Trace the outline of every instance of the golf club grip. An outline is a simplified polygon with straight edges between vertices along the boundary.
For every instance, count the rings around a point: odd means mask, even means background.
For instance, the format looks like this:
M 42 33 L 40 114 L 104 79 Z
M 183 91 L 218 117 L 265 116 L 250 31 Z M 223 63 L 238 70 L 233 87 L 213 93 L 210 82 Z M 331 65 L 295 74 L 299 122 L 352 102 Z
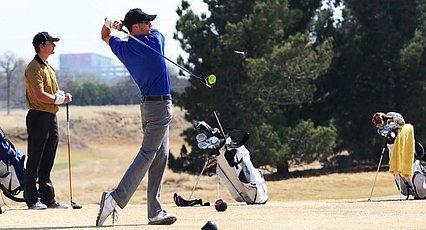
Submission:
M 68 122 L 69 120 L 69 103 L 66 103 L 66 118 Z
M 225 133 L 220 121 L 218 115 L 216 111 L 213 112 L 213 113 L 215 117 L 221 131 L 223 136 L 225 136 Z

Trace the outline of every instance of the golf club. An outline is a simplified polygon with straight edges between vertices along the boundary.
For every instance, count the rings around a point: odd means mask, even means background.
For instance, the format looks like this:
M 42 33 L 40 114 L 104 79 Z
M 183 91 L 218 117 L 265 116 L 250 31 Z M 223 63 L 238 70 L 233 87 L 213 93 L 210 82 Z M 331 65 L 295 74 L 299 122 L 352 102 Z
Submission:
M 208 163 L 208 161 L 206 161 L 197 179 L 195 184 L 194 185 L 192 189 L 192 191 L 189 197 L 189 201 L 191 199 L 195 190 L 196 186 L 197 186 L 202 175 L 204 171 L 205 170 Z
M 378 172 L 379 172 L 383 157 L 387 147 L 386 139 L 385 137 L 385 142 L 382 150 L 379 162 L 376 173 L 373 184 L 368 200 L 369 201 L 371 201 L 371 199 L 375 186 L 378 174 Z
M 204 165 L 192 189 L 192 191 L 189 197 L 189 201 L 192 197 L 194 192 L 197 185 L 198 185 L 199 181 L 205 170 L 206 169 L 210 168 L 212 166 L 216 163 L 215 156 L 216 155 L 212 155 L 208 160 L 206 160 Z
M 216 111 L 214 111 L 214 115 L 219 126 L 220 130 L 221 131 L 223 136 L 225 136 L 225 133 L 223 128 L 219 119 Z
M 148 48 L 162 57 L 166 60 L 173 64 L 182 70 L 188 73 L 191 77 L 200 81 L 206 86 L 210 88 L 216 83 L 216 76 L 213 74 L 210 75 L 204 78 L 202 78 L 196 75 L 182 66 L 176 63 L 148 45 L 129 33 L 128 31 L 123 28 L 121 28 L 121 31 L 128 35 L 128 36 L 144 46 Z M 107 20 L 106 17 L 105 20 Z
M 67 135 L 68 153 L 68 161 L 69 181 L 70 199 L 70 203 L 72 208 L 75 209 L 81 209 L 82 207 L 82 205 L 74 201 L 73 202 L 72 193 L 72 182 L 71 163 L 71 157 L 70 138 L 70 128 L 69 109 L 69 103 L 66 103 L 66 111 L 67 129 Z

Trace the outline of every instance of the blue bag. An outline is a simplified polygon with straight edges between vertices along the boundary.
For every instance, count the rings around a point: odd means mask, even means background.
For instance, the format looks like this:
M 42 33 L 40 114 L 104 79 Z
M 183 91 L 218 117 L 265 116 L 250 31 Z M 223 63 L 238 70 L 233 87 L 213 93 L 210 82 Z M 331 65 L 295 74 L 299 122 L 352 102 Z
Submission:
M 26 160 L 26 155 L 20 151 L 16 149 L 14 145 L 7 139 L 5 134 L 0 127 L 0 188 L 5 196 L 15 201 L 20 202 L 25 201 L 21 198 L 17 197 L 18 194 L 24 190 L 25 181 L 24 180 Z

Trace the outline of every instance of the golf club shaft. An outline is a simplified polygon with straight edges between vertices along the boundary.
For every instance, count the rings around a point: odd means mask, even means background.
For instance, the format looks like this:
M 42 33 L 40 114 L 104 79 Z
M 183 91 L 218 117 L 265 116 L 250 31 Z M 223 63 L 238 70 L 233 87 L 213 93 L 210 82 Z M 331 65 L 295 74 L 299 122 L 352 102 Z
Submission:
M 219 119 L 216 111 L 213 112 L 217 122 L 221 131 L 223 136 L 225 136 L 225 132 L 224 132 L 223 128 Z
M 70 200 L 71 206 L 73 202 L 72 197 L 72 184 L 71 167 L 71 155 L 70 138 L 70 129 L 69 109 L 69 105 L 67 102 L 66 106 L 67 126 L 67 136 L 68 154 L 68 161 L 69 179 L 69 184 L 70 196 Z
M 381 164 L 385 150 L 386 146 L 386 142 L 383 148 L 377 169 L 373 184 L 368 200 L 369 201 L 370 201 L 374 190 L 378 174 L 378 173 L 380 169 Z
M 120 31 L 123 31 L 125 33 L 130 37 L 139 43 L 143 45 L 159 55 L 182 70 L 186 72 L 191 76 L 196 79 L 199 80 L 205 84 L 205 83 L 204 79 L 196 75 L 187 69 L 180 65 L 176 63 L 162 54 L 156 50 L 149 46 L 145 43 L 141 41 L 137 38 L 131 34 L 127 31 L 123 29 Z
M 190 195 L 189 200 L 191 199 L 197 185 L 198 184 L 201 177 L 203 173 L 206 168 L 208 161 L 206 161 L 199 176 L 198 177 L 195 184 L 194 185 L 192 191 Z

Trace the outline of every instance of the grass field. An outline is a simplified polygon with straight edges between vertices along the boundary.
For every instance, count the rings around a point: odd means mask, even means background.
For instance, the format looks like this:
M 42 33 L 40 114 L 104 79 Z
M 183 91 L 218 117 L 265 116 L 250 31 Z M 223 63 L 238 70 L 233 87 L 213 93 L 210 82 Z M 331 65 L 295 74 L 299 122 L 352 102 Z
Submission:
M 84 191 L 88 189 L 100 193 L 104 190 L 113 188 L 124 173 L 139 149 L 141 140 L 139 108 L 136 104 L 131 106 L 70 106 L 71 159 L 75 192 L 76 197 L 85 196 Z M 368 197 L 374 176 L 374 171 L 354 174 L 332 174 L 315 177 L 290 179 L 268 182 L 270 198 L 277 201 L 339 199 L 357 199 Z M 62 182 L 68 182 L 68 156 L 66 138 L 66 122 L 65 109 L 61 108 L 58 113 L 61 141 L 58 151 L 53 171 L 53 178 L 57 188 L 57 197 L 65 199 L 68 194 L 68 186 L 61 187 Z M 18 148 L 26 152 L 26 142 L 21 140 L 25 133 L 25 110 L 12 110 L 11 115 L 1 114 L 0 125 Z M 191 191 L 197 175 L 182 174 L 174 173 L 168 170 L 165 179 L 165 194 L 178 191 L 184 195 Z M 184 111 L 174 107 L 174 116 L 171 127 L 171 152 L 177 154 L 184 143 L 180 133 L 184 129 L 192 125 L 183 119 Z M 396 193 L 391 175 L 385 172 L 380 172 L 378 177 L 375 194 L 381 196 L 390 195 Z M 207 192 L 215 189 L 215 177 L 203 176 L 196 191 L 208 199 L 214 199 L 216 195 L 214 192 Z M 93 199 L 89 197 L 84 198 L 84 202 L 93 203 L 98 202 L 98 196 Z M 143 190 L 146 183 L 145 180 L 140 189 Z M 228 194 L 224 187 L 223 196 Z
M 383 201 L 390 195 L 394 201 L 397 193 L 391 174 L 382 171 L 378 175 L 373 200 L 379 200 L 383 202 L 365 202 L 369 196 L 375 172 L 352 173 L 337 173 L 314 177 L 289 179 L 277 181 L 267 181 L 270 199 L 267 205 L 249 206 L 235 202 L 224 186 L 220 186 L 220 196 L 230 204 L 225 216 L 215 211 L 213 207 L 201 207 L 179 208 L 174 205 L 172 197 L 174 192 L 179 192 L 183 197 L 188 198 L 198 175 L 177 173 L 167 170 L 162 191 L 162 202 L 166 208 L 178 214 L 179 219 L 172 229 L 199 229 L 207 219 L 216 220 L 221 229 L 229 229 L 244 220 L 250 224 L 244 228 L 251 229 L 282 229 L 286 226 L 291 229 L 339 229 L 349 227 L 353 229 L 373 229 L 379 226 L 374 221 L 380 213 L 380 208 L 392 212 L 400 208 L 409 210 L 415 207 L 419 201 L 405 202 Z M 83 210 L 49 210 L 45 212 L 27 211 L 23 203 L 15 203 L 5 198 L 0 203 L 8 206 L 5 214 L 0 215 L 0 225 L 2 229 L 22 229 L 41 228 L 45 229 L 84 228 L 94 227 L 101 192 L 114 189 L 140 147 L 140 126 L 138 106 L 125 106 L 85 107 L 72 106 L 71 111 L 71 132 L 72 146 L 71 153 L 73 198 L 83 204 Z M 69 203 L 69 187 L 68 158 L 66 142 L 66 124 L 64 108 L 58 114 L 60 124 L 61 142 L 52 174 L 58 200 Z M 146 227 L 146 179 L 144 179 L 130 202 L 129 207 L 121 211 L 119 222 L 114 228 L 126 229 Z M 26 142 L 22 140 L 25 135 L 25 110 L 13 110 L 9 117 L 0 110 L 0 125 L 19 149 L 26 151 Z M 176 154 L 184 143 L 180 134 L 181 130 L 192 125 L 184 121 L 183 116 L 184 111 L 175 108 L 171 131 L 171 150 Z M 193 197 L 214 203 L 216 199 L 216 191 L 215 176 L 202 176 Z M 406 227 L 406 225 L 398 225 L 393 216 L 383 214 L 388 222 L 396 226 Z M 361 225 L 350 219 L 350 215 L 360 218 Z M 16 218 L 11 216 L 24 215 L 24 220 L 18 222 Z M 373 219 L 363 219 L 369 212 Z M 269 222 L 269 228 L 264 228 L 265 221 Z M 296 225 L 299 221 L 307 225 Z M 406 213 L 402 216 L 412 219 Z M 381 220 L 376 222 L 387 226 Z M 255 221 L 260 213 L 260 221 Z M 309 216 L 304 216 L 304 209 Z M 339 218 L 337 222 L 331 218 Z M 73 217 L 72 221 L 66 217 Z M 55 220 L 50 218 L 55 215 Z

